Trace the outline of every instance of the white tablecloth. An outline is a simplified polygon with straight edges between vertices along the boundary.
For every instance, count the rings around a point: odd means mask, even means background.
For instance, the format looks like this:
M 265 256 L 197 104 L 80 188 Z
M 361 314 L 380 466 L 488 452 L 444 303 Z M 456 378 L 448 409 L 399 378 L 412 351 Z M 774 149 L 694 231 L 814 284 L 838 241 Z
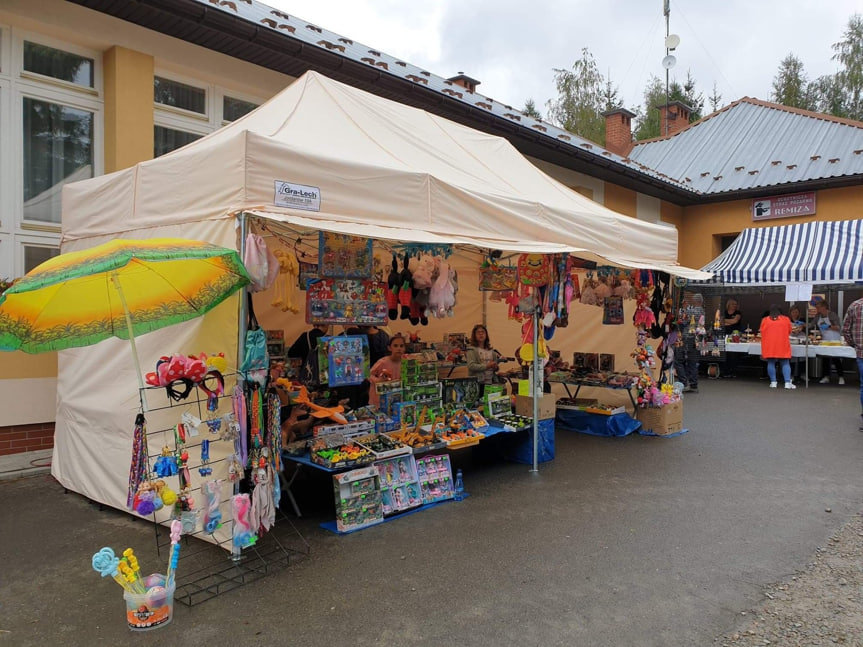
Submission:
M 856 353 L 854 349 L 849 346 L 836 346 L 808 345 L 808 357 L 819 356 L 834 356 L 846 358 L 856 358 Z M 726 352 L 731 352 L 742 353 L 761 356 L 761 344 L 760 343 L 727 343 L 725 348 Z M 792 357 L 803 357 L 807 356 L 806 345 L 798 344 L 792 344 Z

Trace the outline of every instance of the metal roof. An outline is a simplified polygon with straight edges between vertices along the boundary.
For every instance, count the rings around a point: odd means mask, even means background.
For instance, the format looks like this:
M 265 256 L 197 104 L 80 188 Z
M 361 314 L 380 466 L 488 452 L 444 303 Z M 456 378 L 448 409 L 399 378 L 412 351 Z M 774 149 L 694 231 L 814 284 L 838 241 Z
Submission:
M 841 178 L 859 177 L 863 172 L 863 123 L 792 108 L 746 97 L 666 138 L 636 144 L 630 154 L 630 159 L 662 172 L 701 194 L 719 194 L 787 186 L 797 191 L 806 183 Z
M 506 138 L 524 154 L 650 195 L 681 204 L 691 203 L 696 195 L 674 180 L 549 123 L 526 116 L 519 109 L 479 93 L 473 93 L 447 79 L 368 46 L 255 0 L 68 0 L 75 3 L 195 44 L 293 76 L 299 76 L 308 70 L 315 70 L 353 86 L 439 115 L 480 130 Z
M 255 0 L 67 0 L 74 3 L 293 77 L 312 69 L 350 85 L 508 139 L 523 154 L 683 206 L 776 193 L 775 187 L 787 185 L 786 193 L 863 183 L 863 160 L 858 152 L 863 148 L 862 124 L 745 98 L 689 126 L 670 138 L 637 143 L 627 158 L 547 122 L 524 115 L 520 110 L 482 94 L 473 93 L 445 78 Z

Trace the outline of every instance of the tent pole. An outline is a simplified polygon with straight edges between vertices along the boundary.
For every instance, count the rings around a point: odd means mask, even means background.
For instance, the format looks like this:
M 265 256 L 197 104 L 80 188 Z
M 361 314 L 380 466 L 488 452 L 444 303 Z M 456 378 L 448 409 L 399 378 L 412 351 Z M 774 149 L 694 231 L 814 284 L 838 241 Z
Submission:
M 237 367 L 241 366 L 244 358 L 244 349 L 246 330 L 247 312 L 245 294 L 239 299 L 238 326 L 238 334 Z M 245 258 L 245 248 L 247 232 L 247 218 L 245 212 L 240 212 L 238 216 L 239 221 L 238 225 L 239 233 L 239 253 L 241 260 Z M 242 373 L 238 376 L 241 381 L 244 379 Z
M 139 358 L 137 351 L 130 314 L 120 282 L 116 271 L 112 271 L 110 275 L 111 280 L 118 294 L 124 313 L 129 339 L 131 346 L 136 375 L 139 386 L 139 396 L 142 412 L 146 415 L 148 411 L 145 394 L 145 385 L 143 379 Z
M 538 333 L 538 329 L 540 321 L 540 305 L 534 307 L 533 318 L 533 377 L 531 387 L 533 406 L 533 464 L 531 472 L 538 472 L 538 452 L 539 442 L 538 438 L 539 426 L 538 420 L 539 410 L 539 398 L 543 396 L 539 387 L 540 382 L 539 378 L 540 362 L 538 346 L 539 338 Z

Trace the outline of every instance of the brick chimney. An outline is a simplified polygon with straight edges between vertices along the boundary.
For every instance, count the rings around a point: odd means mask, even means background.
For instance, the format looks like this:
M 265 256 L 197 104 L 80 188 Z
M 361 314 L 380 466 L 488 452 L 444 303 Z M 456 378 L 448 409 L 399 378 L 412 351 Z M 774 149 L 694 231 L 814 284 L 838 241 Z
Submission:
M 688 125 L 692 109 L 685 104 L 679 101 L 672 101 L 665 105 L 656 106 L 660 113 L 660 137 L 670 136 L 680 131 Z
M 626 157 L 633 147 L 631 125 L 631 121 L 636 115 L 630 111 L 621 107 L 601 114 L 606 118 L 606 129 L 605 148 L 611 152 Z
M 460 71 L 457 75 L 449 78 L 447 80 L 466 89 L 469 92 L 474 93 L 477 86 L 481 84 L 481 82 L 466 75 Z

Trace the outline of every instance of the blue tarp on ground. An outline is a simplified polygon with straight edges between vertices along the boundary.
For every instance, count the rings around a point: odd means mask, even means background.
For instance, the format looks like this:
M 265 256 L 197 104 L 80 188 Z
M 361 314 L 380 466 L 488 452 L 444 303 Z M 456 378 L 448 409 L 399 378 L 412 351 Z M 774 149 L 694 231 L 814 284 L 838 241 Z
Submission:
M 641 427 L 641 423 L 625 413 L 610 415 L 595 414 L 582 411 L 558 409 L 555 420 L 556 426 L 565 430 L 599 436 L 606 436 L 619 437 L 628 435 L 636 431 Z
M 539 463 L 553 460 L 555 456 L 555 443 L 554 439 L 555 425 L 555 419 L 539 420 L 538 427 L 539 432 L 538 459 Z M 513 438 L 506 451 L 506 458 L 517 463 L 528 464 L 533 464 L 533 429 L 531 428 L 525 436 L 525 441 L 518 438 Z

